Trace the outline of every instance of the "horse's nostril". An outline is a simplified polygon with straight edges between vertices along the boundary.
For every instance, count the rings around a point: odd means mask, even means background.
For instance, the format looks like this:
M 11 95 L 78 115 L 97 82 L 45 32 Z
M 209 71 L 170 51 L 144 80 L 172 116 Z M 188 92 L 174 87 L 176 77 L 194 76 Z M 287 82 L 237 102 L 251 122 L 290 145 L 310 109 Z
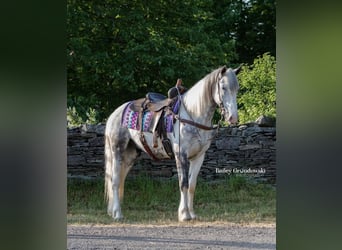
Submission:
M 235 117 L 231 116 L 229 116 L 228 121 L 229 123 L 234 124 L 238 121 L 237 120 Z

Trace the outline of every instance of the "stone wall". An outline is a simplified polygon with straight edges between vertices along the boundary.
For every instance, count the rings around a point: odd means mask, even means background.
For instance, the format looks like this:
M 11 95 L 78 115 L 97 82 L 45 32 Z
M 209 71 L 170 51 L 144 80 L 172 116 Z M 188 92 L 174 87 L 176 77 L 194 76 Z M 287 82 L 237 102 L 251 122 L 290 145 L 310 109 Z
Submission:
M 199 174 L 203 179 L 213 180 L 225 177 L 226 175 L 235 174 L 243 175 L 254 179 L 255 180 L 275 184 L 276 180 L 276 150 L 275 146 L 276 138 L 276 128 L 259 126 L 256 122 L 236 127 L 221 128 L 216 138 L 212 143 L 206 154 L 204 162 Z M 105 124 L 98 125 L 84 125 L 78 128 L 68 129 L 67 149 L 68 157 L 68 177 L 95 178 L 103 178 L 104 170 L 104 134 Z M 137 160 L 128 176 L 129 177 L 141 174 L 146 174 L 154 177 L 177 178 L 177 169 L 174 161 L 168 161 L 154 162 L 143 152 Z

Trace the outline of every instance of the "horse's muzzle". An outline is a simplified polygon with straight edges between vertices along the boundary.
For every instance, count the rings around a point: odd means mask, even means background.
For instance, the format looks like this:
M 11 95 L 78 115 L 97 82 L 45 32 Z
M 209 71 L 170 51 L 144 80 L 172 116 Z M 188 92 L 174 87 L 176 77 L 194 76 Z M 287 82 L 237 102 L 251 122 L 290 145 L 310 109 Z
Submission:
M 233 124 L 233 125 L 237 123 L 238 121 L 238 116 L 237 114 L 233 115 L 229 114 L 225 114 L 225 119 L 229 124 Z

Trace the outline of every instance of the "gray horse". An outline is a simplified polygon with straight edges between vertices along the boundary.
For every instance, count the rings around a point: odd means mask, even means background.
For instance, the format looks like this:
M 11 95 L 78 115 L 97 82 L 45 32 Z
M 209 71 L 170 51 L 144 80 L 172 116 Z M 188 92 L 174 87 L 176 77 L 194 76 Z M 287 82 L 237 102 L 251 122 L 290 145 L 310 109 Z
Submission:
M 193 208 L 193 200 L 198 174 L 203 162 L 205 154 L 211 143 L 215 135 L 216 131 L 212 125 L 212 120 L 214 115 L 215 109 L 219 106 L 226 121 L 231 124 L 235 124 L 238 120 L 237 103 L 236 98 L 239 87 L 238 81 L 236 76 L 241 68 L 233 69 L 223 66 L 208 74 L 180 97 L 180 103 L 178 115 L 176 117 L 172 132 L 167 133 L 167 137 L 171 143 L 175 158 L 177 167 L 179 181 L 180 195 L 180 202 L 178 210 L 178 221 L 184 221 L 197 218 Z M 105 193 L 108 204 L 107 213 L 115 219 L 119 219 L 123 218 L 120 203 L 123 200 L 125 179 L 139 153 L 139 150 L 146 151 L 140 139 L 140 131 L 122 126 L 122 117 L 129 103 L 125 103 L 116 109 L 109 117 L 106 125 L 105 136 Z M 147 132 L 143 132 L 146 141 L 151 151 L 161 159 L 170 159 L 169 155 L 165 151 L 160 141 L 159 147 L 152 147 L 152 133 Z

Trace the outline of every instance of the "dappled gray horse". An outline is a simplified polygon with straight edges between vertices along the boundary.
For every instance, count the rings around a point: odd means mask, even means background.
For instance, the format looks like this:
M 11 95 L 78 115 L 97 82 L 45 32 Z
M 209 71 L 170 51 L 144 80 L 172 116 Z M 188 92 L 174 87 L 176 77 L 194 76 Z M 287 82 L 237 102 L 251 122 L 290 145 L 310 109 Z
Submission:
M 167 137 L 172 146 L 173 151 L 178 173 L 180 193 L 180 202 L 178 210 L 178 221 L 184 221 L 196 218 L 193 207 L 193 200 L 198 174 L 203 162 L 205 154 L 211 143 L 215 135 L 216 131 L 212 124 L 214 113 L 218 105 L 221 109 L 221 113 L 228 123 L 234 124 L 238 122 L 237 103 L 236 98 L 239 87 L 238 81 L 236 76 L 241 68 L 233 69 L 224 66 L 215 70 L 199 81 L 179 98 L 180 102 L 177 114 L 173 114 L 172 125 L 172 131 L 167 131 Z M 160 138 L 157 146 L 153 145 L 153 137 L 151 132 L 138 130 L 123 124 L 124 122 L 124 115 L 130 103 L 129 101 L 116 109 L 109 117 L 106 125 L 105 136 L 105 192 L 108 204 L 107 213 L 115 219 L 120 219 L 123 217 L 120 204 L 123 198 L 124 192 L 124 183 L 127 175 L 140 151 L 144 151 L 151 155 L 152 154 L 161 159 L 170 159 L 170 155 L 166 153 Z M 141 140 L 142 135 L 148 148 L 149 152 L 146 151 L 146 146 Z

